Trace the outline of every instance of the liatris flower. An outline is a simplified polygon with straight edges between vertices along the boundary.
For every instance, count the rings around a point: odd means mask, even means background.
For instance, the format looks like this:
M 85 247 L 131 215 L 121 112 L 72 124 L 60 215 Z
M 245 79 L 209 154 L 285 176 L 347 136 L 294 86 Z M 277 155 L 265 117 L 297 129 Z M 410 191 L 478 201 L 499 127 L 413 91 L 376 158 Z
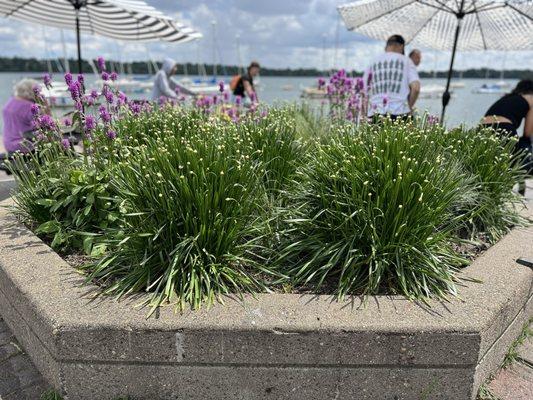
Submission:
M 324 88 L 325 83 L 326 83 L 325 79 L 321 77 L 321 78 L 318 79 L 318 87 L 320 90 L 323 86 Z
M 219 92 L 222 93 L 224 92 L 224 85 L 225 85 L 223 81 L 220 81 L 218 85 L 219 85 Z
M 121 106 L 127 103 L 127 97 L 123 92 L 119 92 L 117 98 L 118 105 L 122 105 Z
M 41 87 L 38 85 L 34 85 L 32 88 L 33 92 L 36 97 L 40 97 L 41 95 Z
M 115 131 L 113 130 L 108 130 L 106 133 L 106 135 L 109 139 L 114 140 L 116 137 L 117 136 Z
M 72 125 L 72 120 L 68 118 L 66 118 L 63 120 L 63 124 L 68 127 Z
M 236 96 L 235 100 L 235 104 L 238 106 L 240 106 L 242 103 L 242 97 L 240 96 Z
M 71 94 L 72 99 L 76 101 L 77 100 L 80 98 L 81 92 L 81 86 L 79 82 L 72 82 L 68 85 L 68 89 Z
M 83 74 L 79 74 L 77 77 L 77 81 L 82 85 L 84 84 L 84 78 Z
M 67 72 L 64 76 L 65 83 L 68 85 L 70 85 L 73 81 L 73 77 L 71 73 Z
M 100 117 L 104 123 L 109 123 L 111 120 L 111 116 L 109 112 L 107 111 L 106 107 L 102 105 L 102 106 L 99 107 L 99 113 Z
M 52 87 L 52 79 L 50 75 L 50 74 L 47 73 L 43 75 L 43 80 L 45 87 L 49 88 Z
M 135 115 L 136 115 L 140 114 L 141 110 L 141 106 L 139 104 L 135 103 L 130 103 L 129 106 L 131 112 Z
M 70 143 L 69 139 L 66 138 L 61 140 L 61 144 L 65 150 L 71 149 L 70 148 Z
M 174 93 L 175 91 L 176 95 L 178 95 L 182 92 L 180 92 L 180 89 L 177 85 L 174 90 Z
M 105 71 L 106 70 L 105 61 L 103 57 L 99 57 L 98 56 L 97 61 L 98 70 L 100 73 Z
M 226 104 L 229 100 L 230 96 L 229 92 L 225 91 L 223 94 L 223 99 L 225 103 L 226 101 Z
M 39 114 L 40 110 L 40 109 L 39 105 L 34 103 L 34 104 L 31 105 L 30 110 L 32 115 L 35 116 Z
M 91 115 L 87 115 L 86 117 L 85 115 L 85 126 L 86 130 L 90 132 L 90 131 L 94 130 L 96 126 L 96 122 L 95 118 Z
M 92 99 L 96 99 L 100 96 L 99 95 L 97 91 L 93 89 L 92 91 L 91 89 L 90 96 Z
M 109 80 L 109 75 L 108 73 L 104 71 L 104 72 L 101 73 L 101 76 L 102 80 L 107 81 Z
M 75 102 L 74 106 L 76 110 L 81 111 L 83 110 L 83 106 L 82 102 L 78 100 L 78 101 Z
M 56 127 L 55 122 L 51 116 L 46 114 L 41 116 L 40 116 L 37 121 L 38 125 L 41 129 L 50 130 L 54 129 Z
M 257 101 L 257 96 L 255 92 L 252 92 L 250 96 L 250 99 L 252 103 L 258 102 Z
M 368 73 L 367 80 L 367 87 L 371 87 L 370 86 L 372 82 L 373 77 L 373 73 L 371 71 Z
M 108 103 L 112 103 L 114 99 L 113 93 L 111 91 L 107 91 L 105 95 L 106 100 Z
M 387 96 L 384 96 L 383 99 L 383 105 L 384 107 L 387 106 L 389 100 Z
M 116 81 L 118 78 L 118 74 L 116 72 L 112 72 L 110 75 L 111 82 L 112 81 Z

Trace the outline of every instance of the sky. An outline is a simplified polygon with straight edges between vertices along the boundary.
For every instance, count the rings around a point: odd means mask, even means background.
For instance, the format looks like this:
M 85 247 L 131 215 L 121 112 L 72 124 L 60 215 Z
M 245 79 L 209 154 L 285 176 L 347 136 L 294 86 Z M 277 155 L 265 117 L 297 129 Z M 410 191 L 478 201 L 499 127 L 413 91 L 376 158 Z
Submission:
M 368 64 L 371 58 L 383 51 L 383 43 L 346 30 L 336 11 L 336 6 L 348 2 L 348 0 L 178 0 L 146 0 L 149 4 L 163 11 L 172 17 L 202 32 L 204 36 L 203 40 L 182 44 L 156 43 L 143 44 L 119 42 L 97 36 L 84 35 L 82 39 L 83 56 L 95 58 L 100 55 L 110 59 L 125 61 L 142 60 L 150 57 L 156 61 L 168 56 L 180 62 L 218 63 L 227 65 L 248 64 L 250 60 L 256 60 L 265 66 L 275 68 L 315 67 L 319 69 L 342 68 L 361 70 Z M 0 18 L 0 56 L 48 57 L 55 58 L 63 57 L 63 48 L 59 29 Z M 502 54 L 494 52 L 459 54 L 455 66 L 460 69 L 490 66 L 496 69 L 507 68 L 530 69 L 533 64 L 533 51 Z M 443 70 L 447 68 L 450 54 L 425 50 L 421 70 Z M 76 52 L 74 32 L 63 31 L 67 56 L 75 58 Z

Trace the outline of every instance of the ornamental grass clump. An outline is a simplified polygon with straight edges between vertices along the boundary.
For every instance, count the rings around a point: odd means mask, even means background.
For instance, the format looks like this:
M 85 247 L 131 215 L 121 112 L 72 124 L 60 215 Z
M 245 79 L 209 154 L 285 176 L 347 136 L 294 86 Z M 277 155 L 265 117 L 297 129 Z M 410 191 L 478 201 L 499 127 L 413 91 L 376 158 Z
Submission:
M 239 137 L 217 128 L 217 123 L 205 123 L 185 135 L 157 132 L 143 138 L 143 143 L 131 149 L 130 156 L 118 165 L 112 183 L 121 200 L 121 226 L 117 229 L 108 231 L 106 244 L 111 249 L 104 257 L 86 268 L 89 278 L 101 282 L 105 293 L 120 295 L 142 291 L 149 292 L 149 304 L 155 307 L 166 302 L 176 303 L 182 310 L 187 304 L 197 309 L 203 303 L 209 304 L 222 295 L 260 290 L 264 287 L 258 276 L 269 271 L 257 262 L 265 220 L 262 216 L 265 192 L 258 171 L 263 165 L 251 161 L 238 147 Z
M 262 165 L 261 173 L 263 184 L 269 194 L 276 196 L 294 177 L 297 168 L 303 158 L 305 151 L 305 143 L 298 137 L 296 118 L 296 110 L 293 106 L 273 110 L 258 117 L 252 115 L 244 119 L 238 124 L 230 124 L 228 128 L 236 131 L 239 138 L 239 146 L 244 153 L 249 156 L 252 161 Z
M 292 202 L 280 212 L 285 221 L 277 260 L 280 270 L 296 287 L 301 286 L 324 292 L 333 292 L 340 296 L 351 294 L 399 293 L 409 298 L 424 299 L 434 295 L 443 297 L 450 293 L 455 293 L 454 275 L 457 267 L 465 261 L 452 249 L 454 231 L 461 218 L 451 212 L 461 202 L 469 186 L 458 162 L 443 157 L 442 148 L 425 132 L 410 124 L 384 122 L 380 125 L 363 126 L 356 130 L 334 134 L 329 141 L 318 145 L 299 172 L 298 180 L 289 194 Z
M 513 191 L 513 187 L 519 183 L 525 176 L 520 161 L 520 155 L 515 154 L 516 139 L 499 136 L 494 130 L 486 128 L 479 128 L 469 129 L 459 128 L 447 132 L 442 130 L 435 136 L 436 140 L 440 140 L 450 159 L 458 159 L 467 175 L 471 176 L 476 185 L 476 190 L 471 194 L 473 195 L 457 212 L 465 215 L 463 230 L 467 232 L 470 238 L 487 240 L 492 243 L 497 241 L 514 226 L 521 225 L 527 221 L 519 214 L 522 202 L 519 195 Z

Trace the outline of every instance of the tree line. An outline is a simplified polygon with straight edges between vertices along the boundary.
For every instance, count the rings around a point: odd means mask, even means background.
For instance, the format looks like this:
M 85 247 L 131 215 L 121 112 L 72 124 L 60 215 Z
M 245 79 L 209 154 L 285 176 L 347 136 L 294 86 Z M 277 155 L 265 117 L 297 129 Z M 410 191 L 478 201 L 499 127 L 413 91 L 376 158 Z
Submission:
M 0 72 L 42 72 L 63 73 L 65 69 L 63 60 L 14 57 L 0 57 Z M 190 63 L 178 64 L 178 74 L 203 75 L 235 75 L 243 72 L 243 68 L 235 65 L 201 65 Z M 261 76 L 306 76 L 313 77 L 330 75 L 331 71 L 324 71 L 314 68 L 275 68 L 261 67 Z M 143 61 L 135 61 L 124 64 L 111 60 L 108 64 L 110 68 L 120 73 L 147 74 L 153 74 L 155 69 L 160 67 L 160 63 L 154 63 Z M 479 68 L 477 69 L 469 69 L 462 71 L 454 70 L 453 76 L 467 78 L 499 78 L 502 71 L 488 68 Z M 533 70 L 507 69 L 504 76 L 509 79 L 533 79 Z M 447 71 L 420 71 L 420 77 L 425 78 L 432 77 L 443 78 L 447 77 Z M 82 69 L 84 73 L 92 73 L 93 69 L 87 60 L 83 60 Z M 68 62 L 71 70 L 77 72 L 77 60 L 69 58 Z M 361 71 L 354 70 L 349 73 L 356 76 L 362 75 Z

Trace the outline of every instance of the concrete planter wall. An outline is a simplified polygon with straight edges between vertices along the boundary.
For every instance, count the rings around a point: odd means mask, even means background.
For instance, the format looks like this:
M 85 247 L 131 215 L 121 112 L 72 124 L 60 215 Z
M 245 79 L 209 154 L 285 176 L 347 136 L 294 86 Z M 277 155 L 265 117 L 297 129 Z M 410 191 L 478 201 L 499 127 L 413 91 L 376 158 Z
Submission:
M 533 271 L 514 262 L 517 257 L 533 258 L 533 229 L 515 230 L 479 258 L 463 272 L 466 276 L 483 280 L 460 288 L 460 299 L 451 299 L 449 303 L 434 303 L 430 309 L 397 297 L 373 296 L 364 307 L 359 299 L 339 303 L 326 296 L 272 294 L 248 297 L 243 301 L 227 299 L 225 304 L 206 310 L 177 314 L 170 308 L 162 308 L 157 316 L 147 319 L 147 309 L 134 309 L 140 298 L 117 303 L 111 298 L 92 300 L 93 287 L 81 285 L 82 279 L 62 259 L 4 210 L 0 220 L 0 312 L 41 372 L 69 400 L 105 400 L 124 395 L 139 399 L 274 399 L 447 399 L 462 400 L 473 399 L 481 382 L 499 366 L 510 344 L 518 335 L 524 322 L 532 315 Z

